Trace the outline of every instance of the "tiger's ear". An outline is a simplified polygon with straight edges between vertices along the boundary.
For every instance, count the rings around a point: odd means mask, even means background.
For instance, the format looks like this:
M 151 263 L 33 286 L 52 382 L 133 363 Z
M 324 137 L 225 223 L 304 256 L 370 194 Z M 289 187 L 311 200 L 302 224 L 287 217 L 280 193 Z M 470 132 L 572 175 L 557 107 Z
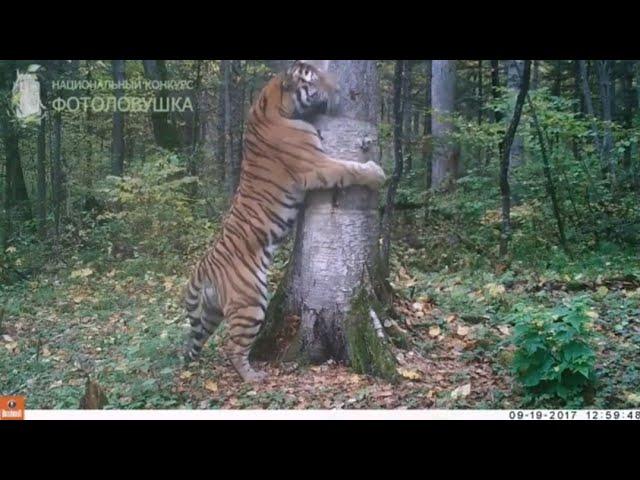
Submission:
M 314 70 L 321 72 L 327 72 L 329 65 L 330 60 L 296 60 L 289 68 L 287 71 L 287 75 L 293 76 L 297 72 L 301 71 L 305 66 L 309 66 Z
M 329 67 L 329 60 L 303 60 L 299 62 L 305 63 L 314 67 L 318 70 L 323 72 L 327 72 Z
M 290 88 L 295 82 L 297 74 L 298 75 L 301 68 L 304 64 L 300 60 L 296 60 L 284 73 L 283 78 L 282 87 L 286 89 Z

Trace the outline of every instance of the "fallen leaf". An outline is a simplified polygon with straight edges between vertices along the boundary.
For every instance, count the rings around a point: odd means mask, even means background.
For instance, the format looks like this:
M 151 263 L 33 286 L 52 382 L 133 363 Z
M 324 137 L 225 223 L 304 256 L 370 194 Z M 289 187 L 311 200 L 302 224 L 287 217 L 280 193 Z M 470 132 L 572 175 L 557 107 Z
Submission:
M 388 397 L 393 395 L 393 391 L 389 390 L 379 390 L 381 391 L 374 392 L 372 395 L 375 397 Z
M 451 323 L 451 322 L 455 321 L 456 317 L 456 315 L 454 314 L 450 315 L 448 315 L 445 319 L 445 320 L 447 323 Z
M 490 283 L 486 285 L 485 284 L 485 288 L 490 297 L 497 297 L 503 295 L 506 291 L 504 286 L 502 285 L 497 284 L 493 283 Z
M 179 377 L 181 379 L 188 379 L 193 376 L 193 373 L 189 371 L 184 371 L 186 372 L 181 373 Z
M 627 402 L 633 405 L 634 406 L 640 406 L 640 394 L 634 393 L 628 393 L 626 397 Z
M 470 328 L 466 326 L 459 326 L 456 333 L 458 334 L 456 335 L 463 337 L 469 334 Z
M 204 384 L 204 388 L 209 391 L 212 392 L 216 392 L 218 391 L 218 387 L 217 383 L 210 380 L 207 380 Z
M 497 328 L 503 335 L 508 336 L 509 336 L 511 332 L 510 329 L 508 325 L 499 325 Z
M 599 287 L 598 287 L 595 293 L 596 298 L 601 299 L 602 299 L 607 296 L 607 295 L 609 291 L 607 287 L 605 286 L 601 286 Z
M 468 396 L 470 394 L 471 390 L 471 385 L 469 384 L 465 384 L 465 385 L 458 387 L 451 392 L 451 398 L 453 399 L 464 398 Z
M 414 369 L 402 368 L 398 368 L 397 371 L 401 376 L 407 379 L 412 380 L 420 380 L 422 377 L 421 373 L 418 370 Z
M 396 359 L 400 365 L 406 365 L 406 361 L 403 352 L 402 354 L 401 352 L 396 355 Z
M 78 270 L 71 272 L 70 278 L 84 278 L 89 276 L 93 274 L 93 270 L 89 268 L 85 268 L 83 269 Z
M 434 326 L 430 327 L 428 332 L 429 336 L 434 337 L 436 337 L 440 335 L 441 331 L 439 327 L 437 326 Z

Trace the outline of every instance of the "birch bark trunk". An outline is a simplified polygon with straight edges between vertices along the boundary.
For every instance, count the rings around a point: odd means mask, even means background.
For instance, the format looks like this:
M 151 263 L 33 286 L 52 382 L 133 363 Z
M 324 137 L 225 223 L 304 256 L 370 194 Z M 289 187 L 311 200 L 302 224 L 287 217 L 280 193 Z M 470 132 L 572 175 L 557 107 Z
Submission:
M 509 60 L 507 63 L 507 87 L 511 90 L 515 103 L 515 99 L 521 88 L 524 63 L 524 60 Z M 524 142 L 522 136 L 517 133 L 517 130 L 509 153 L 509 160 L 510 168 L 515 168 L 521 165 L 523 161 Z
M 458 150 L 448 137 L 454 128 L 450 117 L 454 113 L 455 101 L 456 77 L 456 60 L 432 60 L 431 98 L 433 114 L 432 119 L 433 151 L 432 166 L 431 188 L 438 188 L 442 183 L 454 180 L 458 173 Z
M 372 326 L 369 313 L 370 304 L 362 305 L 366 313 L 357 319 L 354 301 L 364 289 L 368 291 L 376 290 L 380 281 L 373 277 L 378 269 L 378 244 L 379 232 L 378 193 L 364 187 L 354 186 L 345 189 L 309 192 L 299 218 L 292 260 L 285 278 L 270 303 L 266 327 L 254 350 L 254 357 L 275 357 L 286 360 L 303 359 L 317 364 L 329 359 L 359 365 L 365 370 L 375 373 L 376 367 L 367 364 L 379 361 L 361 357 L 359 346 L 371 338 L 353 338 L 351 327 L 358 322 L 365 322 L 356 329 L 361 333 Z M 378 131 L 380 96 L 376 62 L 367 60 L 330 61 L 329 69 L 335 76 L 341 91 L 331 110 L 331 115 L 319 117 L 315 123 L 321 134 L 325 151 L 333 157 L 344 160 L 362 162 L 379 159 Z M 380 341 L 374 333 L 372 341 Z

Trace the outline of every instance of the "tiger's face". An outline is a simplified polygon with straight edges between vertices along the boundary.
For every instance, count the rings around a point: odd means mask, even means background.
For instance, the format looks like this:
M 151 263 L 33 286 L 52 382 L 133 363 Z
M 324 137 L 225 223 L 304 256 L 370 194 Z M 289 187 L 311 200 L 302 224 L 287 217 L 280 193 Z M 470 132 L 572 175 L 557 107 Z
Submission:
M 313 115 L 326 113 L 328 107 L 333 97 L 337 90 L 337 86 L 329 74 L 308 63 L 301 61 L 296 61 L 286 72 L 283 87 L 291 96 L 295 112 L 294 115 L 298 118 L 307 118 Z

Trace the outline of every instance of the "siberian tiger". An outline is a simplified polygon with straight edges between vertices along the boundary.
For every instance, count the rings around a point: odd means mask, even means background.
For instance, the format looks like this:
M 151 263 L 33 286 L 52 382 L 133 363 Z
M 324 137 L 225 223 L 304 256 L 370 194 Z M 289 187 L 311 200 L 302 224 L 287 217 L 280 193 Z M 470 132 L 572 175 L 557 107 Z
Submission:
M 304 119 L 324 109 L 337 88 L 325 72 L 304 61 L 296 61 L 287 71 L 272 78 L 264 88 L 251 108 L 246 122 L 240 180 L 229 211 L 224 221 L 221 236 L 198 262 L 186 287 L 185 302 L 191 330 L 186 352 L 187 361 L 196 360 L 206 342 L 224 318 L 229 322 L 229 339 L 224 347 L 231 362 L 245 382 L 262 381 L 267 375 L 250 367 L 248 355 L 264 321 L 267 304 L 267 272 L 275 250 L 293 226 L 307 190 L 340 187 L 356 184 L 376 189 L 385 181 L 385 174 L 375 162 L 362 163 L 342 161 L 331 157 L 324 153 L 319 132 Z

